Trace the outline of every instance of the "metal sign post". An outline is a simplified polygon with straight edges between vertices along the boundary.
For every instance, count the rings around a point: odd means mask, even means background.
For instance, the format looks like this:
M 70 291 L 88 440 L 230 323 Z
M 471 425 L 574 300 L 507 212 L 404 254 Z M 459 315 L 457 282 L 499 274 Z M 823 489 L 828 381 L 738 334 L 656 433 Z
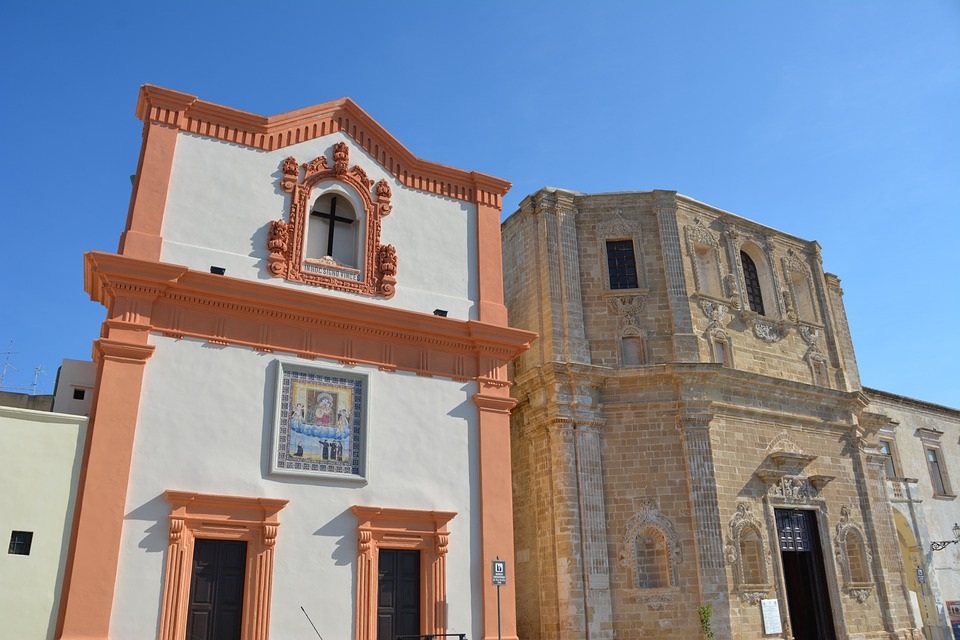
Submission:
M 501 623 L 501 611 L 500 588 L 506 584 L 506 562 L 501 560 L 498 555 L 496 560 L 492 561 L 492 584 L 497 587 L 497 602 L 498 624 L 498 640 L 502 640 Z

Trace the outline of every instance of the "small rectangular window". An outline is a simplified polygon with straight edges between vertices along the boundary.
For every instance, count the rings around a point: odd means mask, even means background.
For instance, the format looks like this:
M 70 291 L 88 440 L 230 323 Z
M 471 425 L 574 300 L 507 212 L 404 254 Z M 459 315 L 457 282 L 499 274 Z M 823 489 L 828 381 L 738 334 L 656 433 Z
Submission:
M 12 531 L 8 550 L 8 554 L 19 555 L 29 555 L 31 550 L 33 533 L 28 531 Z
M 884 440 L 880 440 L 879 444 L 881 452 L 885 457 L 884 464 L 885 471 L 888 478 L 894 478 L 898 477 L 893 457 L 893 452 L 891 442 Z
M 727 367 L 727 358 L 726 343 L 721 340 L 717 340 L 713 343 L 714 351 L 714 361 L 719 364 Z
M 933 448 L 927 448 L 926 452 L 927 456 L 928 466 L 933 486 L 935 493 L 939 495 L 948 495 L 947 485 L 942 468 L 938 450 Z
M 83 400 L 85 396 L 85 390 L 80 388 L 74 388 L 73 393 L 73 399 L 78 400 Z
M 629 289 L 638 287 L 638 281 L 633 240 L 610 240 L 606 242 L 610 289 Z

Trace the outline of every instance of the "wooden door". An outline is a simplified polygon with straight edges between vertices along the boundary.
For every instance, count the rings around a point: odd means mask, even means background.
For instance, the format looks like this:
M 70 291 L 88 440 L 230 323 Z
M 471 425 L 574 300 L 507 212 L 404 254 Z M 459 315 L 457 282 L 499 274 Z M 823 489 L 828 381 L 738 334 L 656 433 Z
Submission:
M 394 640 L 399 636 L 415 636 L 421 634 L 420 623 L 420 552 L 416 550 L 401 550 L 379 549 L 378 612 L 377 640 Z
M 187 639 L 192 640 L 239 640 L 241 636 L 242 612 L 247 542 L 196 539 L 194 546 L 194 552 L 187 623 Z

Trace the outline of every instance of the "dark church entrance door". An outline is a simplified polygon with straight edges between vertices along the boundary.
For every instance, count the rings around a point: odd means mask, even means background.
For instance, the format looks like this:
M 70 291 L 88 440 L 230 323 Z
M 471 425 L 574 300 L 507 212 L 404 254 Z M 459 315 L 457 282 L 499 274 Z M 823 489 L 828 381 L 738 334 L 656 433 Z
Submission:
M 194 544 L 194 552 L 187 623 L 187 637 L 191 640 L 240 640 L 241 629 L 247 542 L 197 539 Z
M 377 640 L 394 640 L 399 636 L 415 636 L 420 634 L 420 552 L 416 550 L 394 550 L 380 548 L 379 554 L 378 612 L 377 631 Z
M 820 540 L 815 512 L 807 510 L 794 510 L 776 509 L 776 518 L 778 535 L 787 594 L 790 623 L 795 640 L 836 640 Z

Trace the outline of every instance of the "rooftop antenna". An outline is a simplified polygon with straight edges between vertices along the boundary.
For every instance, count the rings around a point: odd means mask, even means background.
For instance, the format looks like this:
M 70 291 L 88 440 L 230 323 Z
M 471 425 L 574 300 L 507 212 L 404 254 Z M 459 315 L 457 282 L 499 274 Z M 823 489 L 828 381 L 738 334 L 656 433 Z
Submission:
M 5 354 L 5 359 L 2 371 L 0 374 L 0 389 L 5 388 L 5 377 L 8 369 L 12 369 L 14 371 L 18 371 L 18 369 L 10 363 L 10 356 L 14 353 L 12 350 L 13 340 L 9 341 L 8 349 Z
M 35 369 L 34 375 L 34 379 L 32 387 L 32 391 L 33 395 L 37 395 L 39 376 L 42 375 L 46 375 L 46 371 L 44 370 L 42 365 L 38 365 Z

